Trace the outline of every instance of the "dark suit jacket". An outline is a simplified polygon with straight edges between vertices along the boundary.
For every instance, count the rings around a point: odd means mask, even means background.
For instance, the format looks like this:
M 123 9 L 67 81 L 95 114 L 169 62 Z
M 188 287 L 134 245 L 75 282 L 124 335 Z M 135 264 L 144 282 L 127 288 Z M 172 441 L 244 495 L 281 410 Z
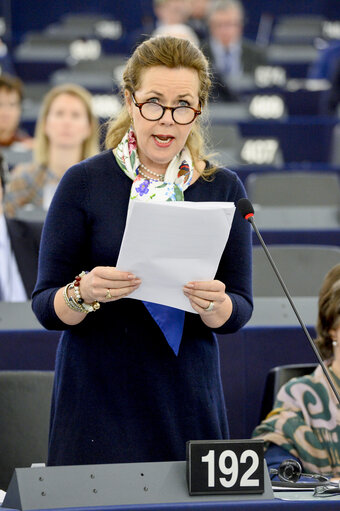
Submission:
M 202 50 L 210 63 L 211 71 L 213 75 L 212 98 L 216 100 L 225 101 L 238 101 L 238 96 L 237 91 L 231 89 L 225 81 L 224 78 L 216 68 L 214 56 L 211 49 L 210 41 L 207 38 L 202 45 Z M 260 65 L 265 65 L 267 61 L 265 50 L 264 50 L 251 41 L 246 39 L 242 39 L 241 46 L 241 64 L 244 74 L 253 75 L 256 68 Z
M 43 223 L 41 222 L 27 222 L 22 220 L 6 218 L 6 222 L 11 244 L 28 298 L 30 299 L 32 293 L 37 279 L 38 259 L 40 240 Z

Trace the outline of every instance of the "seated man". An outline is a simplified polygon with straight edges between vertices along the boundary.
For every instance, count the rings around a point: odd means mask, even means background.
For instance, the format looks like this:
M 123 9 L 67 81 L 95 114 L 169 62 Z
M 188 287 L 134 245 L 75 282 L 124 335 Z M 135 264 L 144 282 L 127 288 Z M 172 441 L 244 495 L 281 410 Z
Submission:
M 244 10 L 242 4 L 237 0 L 218 0 L 212 3 L 208 16 L 209 37 L 202 43 L 202 49 L 210 62 L 213 75 L 213 81 L 215 88 L 212 95 L 213 99 L 224 101 L 234 101 L 238 99 L 238 84 L 243 77 L 253 77 L 255 70 L 258 66 L 266 64 L 266 55 L 263 49 L 258 46 L 253 42 L 243 37 L 244 19 Z
M 207 15 L 211 4 L 213 0 L 189 0 L 190 14 L 186 22 L 188 26 L 189 26 L 194 30 L 196 34 L 199 39 L 200 43 L 205 40 L 208 36 Z
M 30 161 L 32 157 L 32 153 L 33 139 L 24 131 L 19 128 L 22 110 L 23 90 L 22 82 L 19 78 L 4 74 L 0 76 L 0 147 L 4 157 L 10 167 L 22 162 Z
M 169 25 L 185 24 L 190 13 L 190 5 L 189 0 L 152 0 L 153 17 L 143 17 L 143 26 L 138 28 L 127 35 L 127 53 L 131 53 L 141 42 L 151 37 L 154 30 L 164 25 L 168 26 Z
M 282 387 L 278 393 L 274 408 L 254 431 L 253 436 L 258 439 L 263 439 L 267 450 L 265 456 L 269 468 L 277 468 L 284 459 L 295 459 L 301 463 L 304 472 L 321 474 L 339 479 L 340 475 L 340 406 L 326 378 L 320 364 L 312 374 L 292 379 Z M 329 271 L 324 280 L 319 296 L 319 307 L 317 329 L 317 344 L 321 353 L 325 358 L 336 389 L 340 392 L 340 263 Z
M 38 222 L 28 222 L 15 219 L 9 219 L 4 216 L 2 207 L 5 190 L 5 173 L 2 154 L 0 157 L 0 262 L 0 300 L 13 302 L 20 301 L 25 301 L 29 299 L 34 288 L 37 276 L 39 246 L 42 227 L 42 223 Z

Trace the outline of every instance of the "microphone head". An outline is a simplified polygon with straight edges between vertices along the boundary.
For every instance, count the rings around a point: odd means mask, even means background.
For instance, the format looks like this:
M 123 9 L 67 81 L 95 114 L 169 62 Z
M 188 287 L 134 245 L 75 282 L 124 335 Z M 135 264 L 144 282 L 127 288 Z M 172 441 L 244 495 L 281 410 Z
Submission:
M 247 220 L 252 217 L 254 216 L 254 210 L 252 204 L 248 198 L 242 198 L 240 199 L 239 199 L 236 206 L 239 211 L 243 217 Z
M 291 482 L 295 483 L 299 480 L 302 473 L 302 468 L 300 464 L 297 460 L 291 459 L 285 459 L 280 465 L 278 469 L 278 476 L 281 481 L 287 482 Z

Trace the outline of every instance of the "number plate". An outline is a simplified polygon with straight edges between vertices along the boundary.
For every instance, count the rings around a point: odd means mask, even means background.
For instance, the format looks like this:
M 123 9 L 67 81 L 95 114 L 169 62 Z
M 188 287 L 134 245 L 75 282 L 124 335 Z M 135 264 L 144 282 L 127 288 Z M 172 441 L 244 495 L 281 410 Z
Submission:
M 226 494 L 241 494 L 264 493 L 264 457 L 263 440 L 221 440 L 211 441 L 187 441 L 187 476 L 189 495 Z

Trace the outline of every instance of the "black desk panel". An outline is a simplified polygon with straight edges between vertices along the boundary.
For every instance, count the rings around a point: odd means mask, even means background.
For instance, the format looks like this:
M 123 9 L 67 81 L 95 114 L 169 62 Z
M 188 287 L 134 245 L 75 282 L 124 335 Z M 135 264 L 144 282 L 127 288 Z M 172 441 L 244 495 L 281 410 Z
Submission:
M 308 230 L 294 230 L 272 229 L 263 229 L 258 225 L 259 229 L 264 240 L 268 245 L 273 244 L 298 244 L 313 245 L 340 246 L 340 229 Z M 261 245 L 254 231 L 252 234 L 253 241 L 253 245 Z
M 299 117 L 292 117 L 287 120 L 277 121 L 266 120 L 240 121 L 238 123 L 242 137 L 247 138 L 274 138 L 279 140 L 283 156 L 284 162 L 329 162 L 333 130 L 337 120 L 328 117 L 310 116 L 303 116 Z
M 249 326 L 234 334 L 219 336 L 222 382 L 225 396 L 231 434 L 231 438 L 248 438 L 258 422 L 266 376 L 270 368 L 279 365 L 291 363 L 316 362 L 314 354 L 299 326 L 282 327 L 270 326 Z M 55 355 L 60 333 L 55 331 L 33 330 L 0 330 L 0 370 L 31 369 L 54 370 Z
M 340 167 L 323 162 L 297 162 L 287 163 L 281 166 L 267 165 L 254 165 L 246 164 L 242 165 L 232 164 L 222 161 L 222 164 L 235 171 L 238 175 L 243 183 L 245 184 L 248 176 L 252 174 L 263 174 L 277 171 L 280 172 L 282 171 L 287 172 L 287 178 L 289 178 L 289 172 L 314 172 L 333 172 L 337 174 L 340 181 Z
M 286 113 L 289 117 L 292 116 L 320 115 L 320 106 L 323 95 L 326 91 L 322 90 L 308 90 L 305 86 L 305 82 L 300 81 L 300 87 L 295 90 L 289 90 L 287 86 L 281 87 L 277 86 L 267 87 L 258 87 L 254 83 L 252 87 L 247 87 L 241 88 L 240 93 L 242 100 L 249 103 L 254 96 L 269 95 L 269 96 L 274 95 L 281 97 L 284 103 Z
M 317 363 L 315 355 L 300 327 L 271 327 L 248 327 L 235 334 L 219 336 L 222 380 L 229 422 L 231 438 L 249 438 L 260 419 L 260 413 L 263 393 L 267 374 L 271 368 L 280 365 L 296 363 Z M 309 333 L 314 334 L 311 328 Z
M 54 370 L 55 362 L 55 353 L 61 332 L 40 330 L 0 330 L 0 370 Z

